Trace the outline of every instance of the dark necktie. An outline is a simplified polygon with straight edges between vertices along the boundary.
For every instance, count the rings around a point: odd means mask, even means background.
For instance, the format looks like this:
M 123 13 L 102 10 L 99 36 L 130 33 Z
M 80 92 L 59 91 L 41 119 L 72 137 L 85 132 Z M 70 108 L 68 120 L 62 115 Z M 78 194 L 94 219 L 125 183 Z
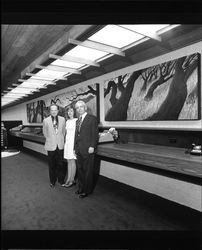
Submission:
M 53 119 L 53 126 L 56 133 L 57 135 L 58 129 L 58 124 L 56 119 L 57 118 Z
M 80 116 L 77 123 L 78 132 L 80 132 L 80 130 L 82 122 L 82 116 Z

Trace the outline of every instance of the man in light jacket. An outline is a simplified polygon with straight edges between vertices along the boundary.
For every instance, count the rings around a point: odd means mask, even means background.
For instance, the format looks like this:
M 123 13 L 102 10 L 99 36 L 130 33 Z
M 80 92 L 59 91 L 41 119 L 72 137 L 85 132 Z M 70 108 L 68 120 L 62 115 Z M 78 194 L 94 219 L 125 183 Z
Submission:
M 64 147 L 65 129 L 65 118 L 60 116 L 58 116 L 59 109 L 57 105 L 53 104 L 50 107 L 50 116 L 44 119 L 43 124 L 43 133 L 45 137 L 46 141 L 45 142 L 45 150 L 47 150 L 48 156 L 49 173 L 50 183 L 50 187 L 54 187 L 57 180 L 61 185 L 64 183 L 65 174 L 64 172 L 63 161 L 63 151 Z

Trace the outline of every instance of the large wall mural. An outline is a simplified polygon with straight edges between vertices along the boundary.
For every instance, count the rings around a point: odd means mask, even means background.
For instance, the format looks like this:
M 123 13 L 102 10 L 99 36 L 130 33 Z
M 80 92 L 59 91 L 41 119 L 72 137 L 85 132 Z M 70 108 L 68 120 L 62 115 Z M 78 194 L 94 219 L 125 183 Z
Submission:
M 103 98 L 104 102 L 104 121 L 162 121 L 197 120 L 201 119 L 200 100 L 200 53 L 196 53 L 182 57 L 146 68 L 120 75 L 114 78 L 104 80 L 104 96 L 99 97 L 99 83 L 83 86 L 81 84 L 70 90 L 63 91 L 65 92 L 52 97 L 27 104 L 27 115 L 29 123 L 41 123 L 45 117 L 49 116 L 49 106 L 54 103 L 58 105 L 60 109 L 60 115 L 67 117 L 66 110 L 67 107 L 79 100 L 84 100 L 88 106 L 88 112 L 97 116 L 99 121 L 99 98 Z
M 200 53 L 196 53 L 150 67 L 122 75 L 115 78 L 109 79 L 104 82 L 105 121 L 152 121 L 156 120 L 160 121 L 171 120 L 193 120 L 200 119 L 200 100 L 199 96 L 200 80 Z
M 99 88 L 97 83 L 90 85 L 84 87 L 82 86 L 76 88 L 70 91 L 67 91 L 62 94 L 61 94 L 42 100 L 28 104 L 27 105 L 27 112 L 28 122 L 31 123 L 39 123 L 43 121 L 43 119 L 49 115 L 49 106 L 52 104 L 57 104 L 59 107 L 59 115 L 61 115 L 67 118 L 67 115 L 66 110 L 68 106 L 73 105 L 79 100 L 82 100 L 87 104 L 88 108 L 88 113 L 90 113 L 99 117 L 97 105 L 97 101 L 99 97 Z

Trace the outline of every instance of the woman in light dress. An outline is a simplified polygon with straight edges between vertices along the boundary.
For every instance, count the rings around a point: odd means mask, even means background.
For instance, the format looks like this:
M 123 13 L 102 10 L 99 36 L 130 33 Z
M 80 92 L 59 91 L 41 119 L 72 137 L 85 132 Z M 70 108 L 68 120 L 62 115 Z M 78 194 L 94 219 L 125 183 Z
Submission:
M 69 187 L 75 184 L 75 180 L 76 168 L 76 156 L 74 153 L 74 139 L 75 135 L 76 123 L 77 118 L 75 118 L 75 112 L 73 107 L 71 105 L 69 108 L 68 106 L 67 112 L 68 118 L 66 122 L 66 132 L 64 150 L 64 158 L 67 159 L 67 163 L 68 163 L 67 167 L 68 173 L 66 182 L 61 186 L 65 187 Z

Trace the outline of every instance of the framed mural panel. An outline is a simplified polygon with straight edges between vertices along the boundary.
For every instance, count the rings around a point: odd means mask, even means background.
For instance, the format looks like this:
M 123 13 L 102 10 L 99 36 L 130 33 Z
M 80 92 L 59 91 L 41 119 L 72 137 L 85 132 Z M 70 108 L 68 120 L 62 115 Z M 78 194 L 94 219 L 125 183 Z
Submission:
M 35 101 L 37 102 L 33 102 L 26 105 L 27 109 L 27 121 L 30 123 L 41 123 L 43 120 L 43 107 L 42 109 L 43 102 L 41 101 Z
M 67 91 L 69 90 L 64 91 L 64 93 L 53 96 L 49 98 L 28 104 L 27 105 L 27 110 L 28 122 L 32 123 L 33 122 L 42 122 L 45 117 L 49 116 L 49 106 L 52 104 L 57 104 L 59 107 L 59 115 L 63 116 L 63 117 L 67 118 L 67 113 L 66 111 L 68 106 L 73 105 L 79 100 L 83 100 L 87 105 L 88 109 L 88 113 L 92 114 L 98 117 L 98 121 L 99 119 L 99 87 L 97 83 L 85 86 L 79 85 L 81 86 L 75 86 L 75 88 L 71 90 Z M 34 113 L 39 113 L 39 109 L 42 111 L 40 113 L 40 119 L 37 120 L 32 118 Z M 33 112 L 33 106 L 35 108 Z M 37 108 L 34 106 L 37 106 L 39 108 Z M 39 106 L 36 105 L 40 105 L 40 107 Z
M 104 118 L 106 122 L 127 121 L 192 121 L 201 119 L 201 98 L 200 93 L 201 85 L 201 80 L 200 53 L 195 53 L 146 68 L 141 69 L 133 72 L 126 73 L 117 77 L 109 79 L 104 81 Z

